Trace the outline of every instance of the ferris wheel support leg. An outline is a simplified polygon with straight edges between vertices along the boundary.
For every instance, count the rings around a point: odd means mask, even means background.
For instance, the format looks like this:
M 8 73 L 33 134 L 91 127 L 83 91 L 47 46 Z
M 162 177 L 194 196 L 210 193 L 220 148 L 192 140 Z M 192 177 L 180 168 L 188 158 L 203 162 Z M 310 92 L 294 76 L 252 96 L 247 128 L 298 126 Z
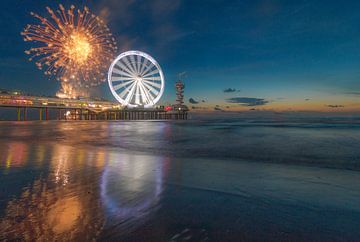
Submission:
M 27 110 L 25 106 L 23 109 L 23 120 L 26 121 L 27 117 Z
M 19 107 L 17 107 L 17 121 L 21 121 L 21 111 Z
M 39 108 L 39 120 L 42 121 L 42 108 Z

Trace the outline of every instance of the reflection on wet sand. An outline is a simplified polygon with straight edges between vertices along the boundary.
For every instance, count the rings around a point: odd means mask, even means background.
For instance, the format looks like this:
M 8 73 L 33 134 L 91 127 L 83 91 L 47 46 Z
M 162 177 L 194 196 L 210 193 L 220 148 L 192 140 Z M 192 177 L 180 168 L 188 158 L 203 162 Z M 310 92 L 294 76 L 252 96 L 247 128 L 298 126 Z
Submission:
M 122 154 L 111 154 L 110 161 L 104 170 L 101 180 L 101 199 L 106 210 L 109 221 L 109 226 L 120 227 L 119 231 L 129 232 L 142 224 L 146 222 L 146 217 L 157 210 L 161 194 L 163 190 L 163 181 L 166 171 L 164 166 L 165 162 L 163 158 L 151 156 Z
M 103 226 L 104 222 L 104 218 L 102 214 L 101 207 L 97 199 L 98 189 L 97 183 L 93 181 L 95 173 L 90 171 L 86 174 L 80 170 L 85 166 L 80 156 L 77 156 L 77 150 L 69 146 L 57 145 L 52 147 L 49 154 L 51 158 L 49 170 L 47 176 L 37 178 L 30 186 L 25 187 L 19 197 L 11 200 L 6 206 L 5 214 L 0 223 L 0 238 L 27 240 L 39 240 L 39 241 L 63 239 L 89 239 L 97 237 Z M 36 157 L 25 157 L 25 160 L 42 158 L 46 155 L 40 155 L 35 151 Z M 14 150 L 8 149 L 8 156 L 15 156 Z M 35 146 L 31 149 L 40 150 L 40 154 L 43 148 Z M 99 161 L 89 160 L 90 163 L 99 163 Z M 41 162 L 41 160 L 36 160 L 36 163 Z M 100 161 L 104 165 L 104 160 Z M 92 156 L 98 158 L 100 156 Z
M 23 142 L 11 142 L 6 145 L 5 150 L 7 150 L 7 152 L 2 153 L 1 156 L 1 160 L 5 162 L 4 166 L 6 167 L 6 170 L 10 169 L 11 166 L 18 167 L 24 166 L 27 160 L 28 152 L 28 146 Z
M 10 240 L 18 239 L 46 241 L 47 240 L 58 239 L 95 238 L 100 231 L 103 225 L 103 219 L 99 207 L 93 204 L 94 198 L 91 193 L 82 193 L 74 195 L 69 190 L 62 187 L 51 188 L 47 186 L 45 181 L 39 179 L 29 188 L 22 193 L 20 198 L 13 200 L 7 204 L 5 215 L 0 224 L 1 235 Z
M 121 231 L 127 232 L 140 226 L 152 212 L 156 211 L 163 188 L 164 171 L 164 159 L 150 156 L 124 154 L 99 148 L 94 149 L 76 148 L 67 145 L 53 144 L 47 146 L 43 144 L 32 144 L 21 142 L 12 142 L 7 146 L 3 146 L 3 151 L 0 147 L 1 159 L 6 161 L 1 170 L 14 174 L 30 167 L 35 167 L 41 171 L 37 177 L 32 177 L 31 182 L 23 187 L 19 194 L 13 194 L 5 206 L 5 210 L 0 221 L 0 239 L 17 240 L 36 240 L 40 241 L 55 240 L 89 240 L 97 238 L 105 226 L 112 227 L 122 226 L 127 228 Z

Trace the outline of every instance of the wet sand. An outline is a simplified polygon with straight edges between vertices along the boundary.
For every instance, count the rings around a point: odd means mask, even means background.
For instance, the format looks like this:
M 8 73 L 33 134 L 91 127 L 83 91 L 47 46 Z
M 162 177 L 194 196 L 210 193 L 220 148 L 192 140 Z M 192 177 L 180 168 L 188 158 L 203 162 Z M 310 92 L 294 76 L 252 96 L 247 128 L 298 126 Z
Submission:
M 13 123 L 0 123 L 0 239 L 74 240 L 161 241 L 344 241 L 356 241 L 360 236 L 360 172 L 341 167 L 345 161 L 337 168 L 326 168 L 330 164 L 319 165 L 308 162 L 273 162 L 242 158 L 238 156 L 220 159 L 221 147 L 214 146 L 215 141 L 208 142 L 206 133 L 219 131 L 212 126 L 205 128 L 203 123 L 195 131 L 184 123 L 154 122 L 133 122 L 117 123 L 97 122 L 87 123 L 83 122 Z M 299 131 L 282 127 L 277 129 L 282 135 L 287 134 L 290 140 Z M 340 131 L 322 130 L 321 136 L 317 132 L 317 137 L 336 135 L 336 132 L 352 132 L 341 127 Z M 203 142 L 197 145 L 192 142 L 194 132 L 204 132 Z M 206 143 L 210 151 L 208 157 L 194 153 L 194 149 L 206 152 L 198 147 Z M 180 147 L 188 147 L 189 154 L 176 151 Z M 245 152 L 249 149 L 240 142 L 237 147 Z M 313 139 L 321 147 L 332 145 Z M 242 128 L 239 132 L 250 137 L 250 133 Z M 230 144 L 231 150 L 237 145 Z M 342 157 L 348 157 L 346 151 Z M 306 134 L 308 129 L 300 133 Z M 225 133 L 223 137 L 230 137 Z

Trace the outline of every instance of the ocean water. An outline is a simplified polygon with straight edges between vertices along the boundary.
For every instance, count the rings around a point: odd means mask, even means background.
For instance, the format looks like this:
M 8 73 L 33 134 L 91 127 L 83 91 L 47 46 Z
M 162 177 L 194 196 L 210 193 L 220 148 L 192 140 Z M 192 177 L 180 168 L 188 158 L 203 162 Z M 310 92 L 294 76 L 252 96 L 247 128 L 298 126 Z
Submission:
M 196 117 L 187 121 L 176 121 L 69 122 L 0 122 L 0 240 L 62 240 L 85 241 L 91 240 L 110 241 L 320 241 L 359 241 L 360 234 L 360 119 L 356 117 L 317 117 L 296 115 L 292 116 L 275 115 L 267 117 L 246 117 L 239 116 L 222 118 Z

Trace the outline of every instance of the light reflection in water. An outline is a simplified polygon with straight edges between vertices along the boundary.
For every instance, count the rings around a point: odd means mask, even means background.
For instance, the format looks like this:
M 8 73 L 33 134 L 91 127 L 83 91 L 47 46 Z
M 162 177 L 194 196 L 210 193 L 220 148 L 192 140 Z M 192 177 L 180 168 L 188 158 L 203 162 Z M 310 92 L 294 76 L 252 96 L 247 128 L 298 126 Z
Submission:
M 38 164 L 42 164 L 42 167 L 36 167 L 42 171 L 37 177 L 32 177 L 30 184 L 23 187 L 19 195 L 7 202 L 5 209 L 4 214 L 0 220 L 0 240 L 4 239 L 13 240 L 36 240 L 40 241 L 59 240 L 90 240 L 96 238 L 102 229 L 105 221 L 99 201 L 99 188 L 98 183 L 97 170 L 103 168 L 101 164 L 105 164 L 106 157 L 106 153 L 103 149 L 92 150 L 90 153 L 85 150 L 59 144 L 54 144 L 46 146 L 42 145 L 31 145 L 24 143 L 19 143 L 24 146 L 20 149 L 18 145 L 9 142 L 9 148 L 3 153 L 5 157 L 17 157 L 14 161 L 21 161 L 20 164 L 31 163 Z M 26 172 L 27 167 L 15 166 L 11 163 L 10 169 L 17 169 L 17 173 L 22 169 Z M 31 152 L 24 152 L 24 156 L 19 150 L 28 150 Z M 41 160 L 49 160 L 50 166 Z M 9 187 L 7 191 L 12 191 Z M 12 180 L 17 179 L 13 176 Z M 93 169 L 86 169 L 89 167 Z
M 8 147 L 2 146 L 1 158 L 8 159 L 10 164 L 8 168 L 4 166 L 0 167 L 3 170 L 7 169 L 16 171 L 13 175 L 23 170 L 26 174 L 26 169 L 37 169 L 42 171 L 35 176 L 29 175 L 30 182 L 23 186 L 21 192 L 15 193 L 6 204 L 4 212 L 0 221 L 0 240 L 6 238 L 12 240 L 74 240 L 90 240 L 98 237 L 105 226 L 116 226 L 120 224 L 127 228 L 118 231 L 119 234 L 130 231 L 144 224 L 148 219 L 159 207 L 168 161 L 161 157 L 120 153 L 116 151 L 99 148 L 88 149 L 87 147 L 80 148 L 59 144 L 35 144 L 19 142 L 11 142 Z M 17 179 L 13 177 L 8 180 Z
M 55 173 L 55 183 L 61 184 L 65 186 L 68 183 L 69 179 L 69 162 L 72 162 L 70 161 L 69 161 L 71 153 L 71 147 L 67 146 L 55 146 L 54 149 L 54 155 L 57 159 L 52 161 L 54 167 Z
M 6 166 L 6 171 L 12 167 L 20 167 L 25 165 L 27 161 L 28 151 L 28 146 L 26 143 L 22 142 L 11 142 L 5 145 L 7 146 L 3 150 L 7 152 L 1 152 L 1 159 L 4 163 L 5 168 Z
M 129 232 L 142 224 L 146 222 L 147 217 L 158 209 L 161 194 L 163 190 L 163 182 L 166 171 L 166 160 L 161 157 L 113 153 L 109 158 L 110 161 L 104 169 L 101 179 L 101 199 L 103 203 L 110 221 L 115 221 L 115 224 L 110 225 L 126 227 L 125 231 L 123 227 L 121 231 Z M 126 223 L 121 222 L 126 221 Z

